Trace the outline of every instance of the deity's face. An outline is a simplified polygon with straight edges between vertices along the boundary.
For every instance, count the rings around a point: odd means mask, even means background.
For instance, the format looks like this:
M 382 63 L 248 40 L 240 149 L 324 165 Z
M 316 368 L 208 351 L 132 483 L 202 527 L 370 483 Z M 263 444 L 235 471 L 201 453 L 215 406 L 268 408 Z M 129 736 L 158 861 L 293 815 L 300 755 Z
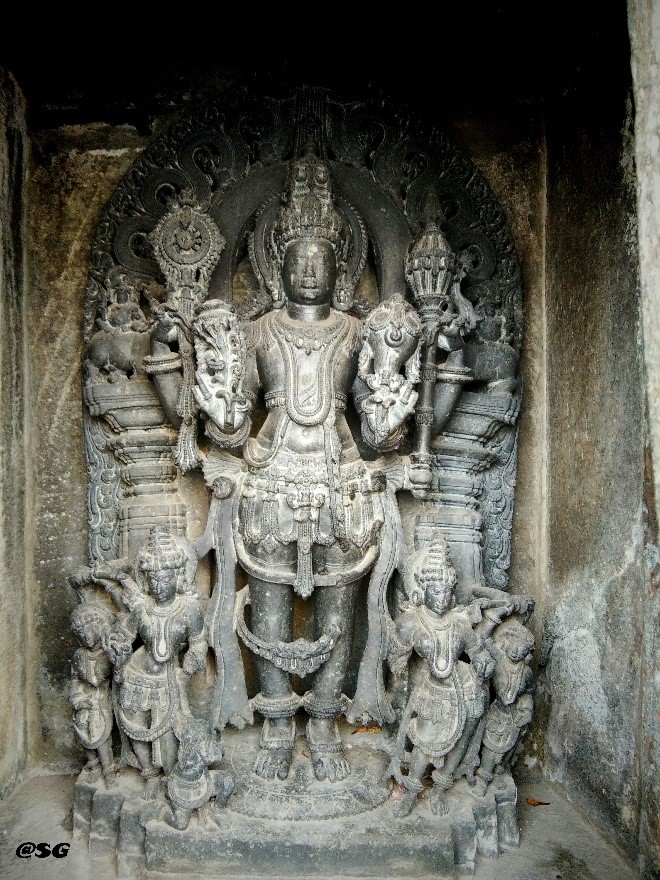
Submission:
M 507 640 L 505 647 L 505 652 L 508 658 L 513 662 L 520 662 L 529 656 L 533 650 L 533 646 L 522 640 L 513 638 Z
M 453 588 L 450 583 L 437 580 L 430 583 L 426 588 L 424 601 L 427 608 L 437 614 L 441 614 L 448 610 L 451 606 L 453 595 Z
M 84 647 L 91 649 L 96 648 L 100 643 L 101 638 L 99 630 L 100 622 L 97 618 L 90 617 L 78 622 L 75 628 L 75 632 Z
M 176 593 L 177 583 L 178 578 L 177 569 L 171 568 L 157 568 L 147 572 L 149 591 L 155 600 L 160 604 L 166 603 L 173 599 Z
M 285 294 L 290 302 L 303 305 L 318 305 L 330 302 L 337 281 L 337 267 L 335 254 L 331 244 L 323 239 L 312 238 L 295 240 L 286 249 L 282 269 L 282 278 Z

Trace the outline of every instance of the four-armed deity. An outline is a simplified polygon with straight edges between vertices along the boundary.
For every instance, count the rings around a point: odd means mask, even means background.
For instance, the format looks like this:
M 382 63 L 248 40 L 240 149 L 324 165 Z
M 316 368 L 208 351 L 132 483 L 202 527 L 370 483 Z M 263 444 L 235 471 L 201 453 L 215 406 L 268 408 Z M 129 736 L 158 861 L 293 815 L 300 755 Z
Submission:
M 122 785 L 122 776 L 140 771 L 145 799 L 163 805 L 159 817 L 184 834 L 196 810 L 222 827 L 234 813 L 271 819 L 332 817 L 374 811 L 402 824 L 418 812 L 429 822 L 451 821 L 453 798 L 500 803 L 516 788 L 505 780 L 520 738 L 531 721 L 531 633 L 524 627 L 533 600 L 506 592 L 515 466 L 515 426 L 519 405 L 512 249 L 476 221 L 464 229 L 451 222 L 451 199 L 475 188 L 453 152 L 447 165 L 460 183 L 444 183 L 440 169 L 408 181 L 404 200 L 394 184 L 395 156 L 367 168 L 345 118 L 343 132 L 321 125 L 299 96 L 291 143 L 246 151 L 249 171 L 224 180 L 203 149 L 225 138 L 237 155 L 243 134 L 226 119 L 222 134 L 194 129 L 180 137 L 178 165 L 146 171 L 139 199 L 156 213 L 125 217 L 114 232 L 114 252 L 122 263 L 92 277 L 85 363 L 86 447 L 90 472 L 90 565 L 70 580 L 82 601 L 72 619 L 82 645 L 74 657 L 71 695 L 78 737 L 89 757 L 85 784 Z M 253 279 L 254 295 L 233 302 L 236 275 Z M 368 745 L 354 749 L 354 732 L 369 732 Z M 143 249 L 129 251 L 137 234 Z

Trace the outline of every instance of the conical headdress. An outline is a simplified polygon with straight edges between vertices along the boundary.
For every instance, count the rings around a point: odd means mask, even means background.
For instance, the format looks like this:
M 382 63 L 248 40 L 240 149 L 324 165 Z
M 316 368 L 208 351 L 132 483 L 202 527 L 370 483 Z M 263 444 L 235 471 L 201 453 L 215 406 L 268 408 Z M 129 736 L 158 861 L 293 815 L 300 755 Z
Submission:
M 143 571 L 152 571 L 165 568 L 175 569 L 183 566 L 187 559 L 181 547 L 177 544 L 168 530 L 161 526 L 157 526 L 152 529 L 146 542 L 139 554 L 138 560 L 139 568 Z
M 271 241 L 275 258 L 281 263 L 288 243 L 303 238 L 318 238 L 328 241 L 334 249 L 338 264 L 345 260 L 348 232 L 344 218 L 335 208 L 329 166 L 311 152 L 291 163 L 279 215 L 273 226 Z

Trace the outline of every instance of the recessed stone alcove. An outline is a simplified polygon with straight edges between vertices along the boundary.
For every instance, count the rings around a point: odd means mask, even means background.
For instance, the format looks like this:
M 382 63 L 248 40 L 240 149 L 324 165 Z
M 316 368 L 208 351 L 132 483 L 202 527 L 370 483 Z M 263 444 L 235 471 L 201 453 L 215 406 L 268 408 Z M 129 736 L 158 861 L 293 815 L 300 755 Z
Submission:
M 303 81 L 345 91 L 379 89 L 433 119 L 477 166 L 505 210 L 521 263 L 524 282 L 523 388 L 510 589 L 534 597 L 537 609 L 529 624 L 535 633 L 536 716 L 517 774 L 560 782 L 569 798 L 651 877 L 657 861 L 657 791 L 653 758 L 654 496 L 653 462 L 657 380 L 652 280 L 659 270 L 651 243 L 658 224 L 649 208 L 653 153 L 652 52 L 646 4 L 629 4 L 634 80 L 631 76 L 625 7 L 599 13 L 598 26 L 585 24 L 565 58 L 541 76 L 528 45 L 520 54 L 526 65 L 519 71 L 511 61 L 516 37 L 532 42 L 524 20 L 504 7 L 505 24 L 492 12 L 491 25 L 513 27 L 510 53 L 501 51 L 497 85 L 487 82 L 490 38 L 479 36 L 470 71 L 451 88 L 445 75 L 442 95 L 432 84 L 430 68 L 397 80 L 373 60 L 355 66 L 352 76 L 332 67 L 318 80 L 289 52 L 286 62 L 214 65 L 147 78 L 141 89 L 128 77 L 107 75 L 86 86 L 82 69 L 48 93 L 24 64 L 9 64 L 3 79 L 3 289 L 3 589 L 1 706 L 3 736 L 0 785 L 8 795 L 26 774 L 78 772 L 83 760 L 71 727 L 67 688 L 74 641 L 67 624 L 74 603 L 65 578 L 86 561 L 86 484 L 80 392 L 83 299 L 94 232 L 104 206 L 134 161 L 188 101 L 275 73 L 292 87 Z M 547 13 L 548 34 L 560 40 L 557 20 Z

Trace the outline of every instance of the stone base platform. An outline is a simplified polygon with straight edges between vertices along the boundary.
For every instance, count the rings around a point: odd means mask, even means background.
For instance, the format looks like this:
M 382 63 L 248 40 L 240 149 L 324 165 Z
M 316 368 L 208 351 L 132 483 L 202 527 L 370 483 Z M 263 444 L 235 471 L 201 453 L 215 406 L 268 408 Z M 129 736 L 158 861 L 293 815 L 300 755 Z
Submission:
M 106 789 L 103 781 L 88 783 L 82 773 L 75 787 L 74 814 L 74 839 L 88 845 L 91 862 L 126 879 L 144 873 L 216 876 L 280 875 L 293 877 L 336 876 L 382 877 L 387 876 L 411 877 L 445 874 L 456 866 L 472 872 L 478 857 L 493 858 L 502 850 L 519 845 L 515 784 L 508 774 L 497 776 L 484 797 L 474 797 L 463 779 L 446 796 L 446 815 L 433 815 L 426 790 L 420 796 L 410 817 L 397 818 L 393 811 L 402 795 L 401 788 L 380 779 L 388 761 L 386 739 L 380 734 L 352 734 L 348 729 L 344 738 L 347 756 L 355 772 L 345 783 L 318 783 L 313 777 L 305 740 L 299 737 L 289 779 L 269 786 L 251 772 L 259 732 L 226 735 L 222 769 L 235 777 L 236 791 L 224 810 L 213 810 L 211 804 L 194 814 L 186 831 L 176 830 L 166 822 L 170 810 L 163 793 L 150 802 L 143 798 L 144 784 L 136 770 L 123 770 L 116 788 Z

